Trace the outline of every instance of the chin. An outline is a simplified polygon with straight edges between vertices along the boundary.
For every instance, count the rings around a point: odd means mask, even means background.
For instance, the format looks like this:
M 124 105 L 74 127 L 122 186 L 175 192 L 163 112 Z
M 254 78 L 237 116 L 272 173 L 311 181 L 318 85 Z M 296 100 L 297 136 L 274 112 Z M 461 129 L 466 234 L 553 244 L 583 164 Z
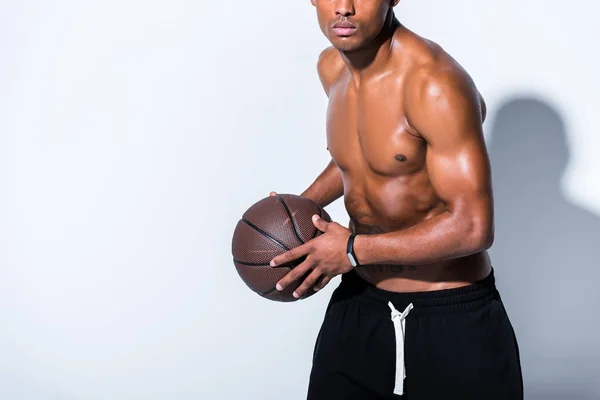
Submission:
M 364 46 L 363 42 L 350 37 L 344 38 L 339 38 L 337 37 L 330 41 L 335 48 L 340 51 L 346 52 L 350 52 L 355 51 L 360 49 Z

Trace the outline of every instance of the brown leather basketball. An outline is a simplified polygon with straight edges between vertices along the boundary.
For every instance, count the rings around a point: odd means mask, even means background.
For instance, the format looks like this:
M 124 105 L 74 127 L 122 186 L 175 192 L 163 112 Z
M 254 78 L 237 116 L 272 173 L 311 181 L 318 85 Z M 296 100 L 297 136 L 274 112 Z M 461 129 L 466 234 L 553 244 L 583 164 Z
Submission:
M 273 258 L 314 238 L 322 233 L 312 223 L 312 217 L 315 213 L 328 222 L 332 220 L 324 209 L 310 199 L 298 195 L 288 194 L 279 194 L 274 196 L 270 196 L 257 202 L 246 211 L 238 223 L 233 234 L 232 245 L 233 260 L 238 273 L 247 286 L 262 297 L 275 301 L 288 302 L 297 301 L 293 296 L 294 290 L 302 283 L 303 279 L 298 280 L 284 290 L 280 292 L 275 288 L 276 283 L 304 259 L 300 259 L 294 262 L 276 267 L 268 265 Z M 310 290 L 301 298 L 306 298 L 314 294 L 314 290 Z

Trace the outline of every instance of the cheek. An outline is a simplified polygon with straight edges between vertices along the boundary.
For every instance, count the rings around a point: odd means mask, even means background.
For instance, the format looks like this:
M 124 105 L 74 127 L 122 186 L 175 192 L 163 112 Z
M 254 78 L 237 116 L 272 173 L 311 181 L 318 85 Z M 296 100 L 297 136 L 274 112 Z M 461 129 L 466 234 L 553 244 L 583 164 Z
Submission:
M 369 33 L 369 36 L 377 36 L 382 30 L 386 20 L 388 8 L 385 5 L 380 8 L 373 10 L 369 16 L 369 21 L 373 21 L 369 25 L 368 29 Z
M 321 30 L 326 37 L 329 37 L 328 27 L 328 23 L 327 19 L 323 17 L 319 17 L 318 20 L 319 25 Z
M 321 8 L 317 7 L 316 12 L 317 20 L 321 29 L 321 30 L 325 30 L 326 27 L 328 22 L 326 15 L 327 15 L 327 11 L 326 11 Z

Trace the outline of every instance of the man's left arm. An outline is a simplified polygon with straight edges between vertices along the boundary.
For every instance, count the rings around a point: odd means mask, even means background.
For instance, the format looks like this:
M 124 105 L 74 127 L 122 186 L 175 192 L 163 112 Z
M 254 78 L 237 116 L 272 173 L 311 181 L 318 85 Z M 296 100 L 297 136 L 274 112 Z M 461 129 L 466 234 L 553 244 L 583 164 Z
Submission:
M 400 231 L 371 235 L 357 235 L 354 244 L 355 253 L 360 264 L 425 264 L 468 255 L 487 249 L 492 245 L 494 233 L 493 202 L 490 165 L 482 129 L 483 107 L 478 93 L 470 79 L 463 71 L 447 70 L 420 72 L 412 85 L 407 87 L 405 102 L 408 122 L 427 142 L 426 166 L 431 185 L 446 208 L 444 212 L 421 223 Z

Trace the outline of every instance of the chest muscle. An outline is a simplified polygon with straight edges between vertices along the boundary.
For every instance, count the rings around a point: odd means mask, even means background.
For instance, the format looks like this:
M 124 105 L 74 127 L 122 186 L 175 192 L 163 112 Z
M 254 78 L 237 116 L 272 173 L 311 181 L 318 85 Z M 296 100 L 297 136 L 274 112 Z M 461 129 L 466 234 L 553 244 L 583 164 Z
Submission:
M 378 175 L 392 177 L 410 174 L 422 169 L 425 158 L 425 150 L 424 141 L 412 133 L 406 121 L 400 94 L 380 84 L 374 87 L 366 89 L 359 93 L 348 85 L 341 86 L 331 93 L 327 116 L 327 144 L 332 157 L 342 171 L 350 172 L 367 168 Z

